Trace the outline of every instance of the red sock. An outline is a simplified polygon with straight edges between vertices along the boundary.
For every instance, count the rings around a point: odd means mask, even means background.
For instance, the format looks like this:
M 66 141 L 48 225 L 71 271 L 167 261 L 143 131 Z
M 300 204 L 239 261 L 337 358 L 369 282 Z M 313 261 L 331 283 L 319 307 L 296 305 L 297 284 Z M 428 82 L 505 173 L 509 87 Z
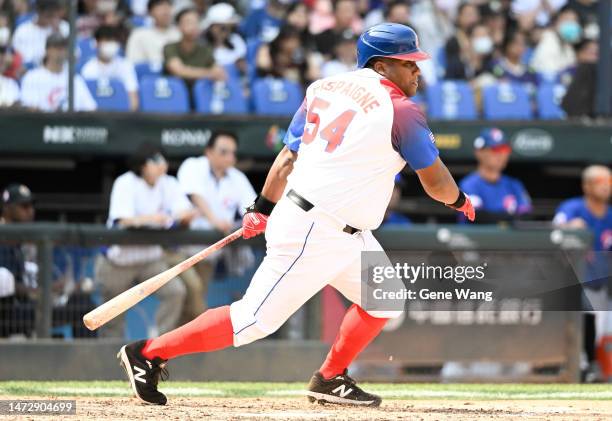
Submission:
M 188 323 L 162 335 L 157 338 L 148 340 L 142 350 L 142 354 L 148 359 L 159 357 L 165 360 L 192 353 L 214 351 L 228 347 L 233 344 L 233 328 L 231 322 L 229 305 L 207 310 L 195 319 Z
M 376 318 L 370 315 L 357 305 L 353 304 L 346 313 L 332 347 L 319 371 L 324 378 L 328 379 L 342 373 L 365 347 L 377 336 L 384 326 L 388 319 L 380 318 Z

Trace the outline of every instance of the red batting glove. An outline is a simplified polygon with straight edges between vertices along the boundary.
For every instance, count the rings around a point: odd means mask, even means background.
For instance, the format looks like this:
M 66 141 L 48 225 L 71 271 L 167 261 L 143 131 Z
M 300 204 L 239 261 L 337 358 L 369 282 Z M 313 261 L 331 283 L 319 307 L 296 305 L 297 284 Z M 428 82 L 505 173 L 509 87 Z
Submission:
M 445 205 L 452 208 L 459 212 L 462 212 L 468 219 L 472 223 L 475 219 L 475 211 L 468 195 L 460 191 L 459 197 L 455 203 Z
M 248 207 L 244 216 L 242 225 L 243 229 L 243 237 L 245 240 L 265 232 L 269 215 L 272 213 L 275 203 L 269 200 L 260 194 L 251 206 Z
M 262 214 L 258 212 L 249 212 L 244 215 L 242 224 L 243 230 L 243 238 L 246 239 L 253 237 L 265 232 L 268 216 Z

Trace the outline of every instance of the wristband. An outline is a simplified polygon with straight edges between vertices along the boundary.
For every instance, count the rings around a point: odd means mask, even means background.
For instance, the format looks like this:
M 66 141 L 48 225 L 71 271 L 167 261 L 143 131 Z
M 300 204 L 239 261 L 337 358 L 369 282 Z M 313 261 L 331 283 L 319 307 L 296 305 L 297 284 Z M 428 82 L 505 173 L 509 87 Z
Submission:
M 247 211 L 254 211 L 262 214 L 268 216 L 271 214 L 273 209 L 276 204 L 266 198 L 261 194 L 257 196 L 257 197 L 253 204 L 247 208 Z
M 446 206 L 456 209 L 460 208 L 464 205 L 466 201 L 466 197 L 465 193 L 460 190 L 459 192 L 459 196 L 455 202 L 451 204 L 446 204 Z

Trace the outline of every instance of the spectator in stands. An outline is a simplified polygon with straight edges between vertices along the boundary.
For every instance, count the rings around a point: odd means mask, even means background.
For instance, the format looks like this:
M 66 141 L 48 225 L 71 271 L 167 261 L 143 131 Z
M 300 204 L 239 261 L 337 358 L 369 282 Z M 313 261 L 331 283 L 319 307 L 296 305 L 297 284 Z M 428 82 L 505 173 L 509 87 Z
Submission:
M 406 24 L 410 19 L 410 8 L 407 2 L 400 0 L 394 0 L 388 1 L 381 2 L 379 7 L 374 7 L 366 16 L 364 20 L 364 28 L 368 28 L 386 21 L 389 22 Z
M 180 30 L 182 36 L 180 41 L 166 45 L 163 50 L 164 64 L 165 71 L 170 75 L 181 78 L 191 87 L 196 80 L 203 78 L 220 81 L 227 79 L 227 74 L 223 68 L 215 64 L 213 48 L 211 46 L 200 41 L 199 15 L 195 9 L 185 9 L 176 16 L 176 22 Z
M 586 310 L 596 310 L 585 314 L 584 330 L 585 338 L 584 346 L 589 366 L 582 371 L 587 381 L 597 379 L 588 379 L 599 376 L 598 369 L 595 363 L 595 346 L 599 339 L 605 332 L 608 304 L 608 294 L 610 275 L 612 267 L 612 260 L 609 253 L 612 249 L 612 208 L 609 203 L 612 193 L 612 174 L 608 166 L 594 165 L 586 168 L 582 174 L 582 182 L 583 196 L 564 201 L 558 208 L 553 220 L 554 225 L 566 228 L 589 229 L 593 235 L 592 251 L 587 256 L 586 273 L 580 274 L 584 287 L 584 293 L 587 300 Z
M 138 86 L 138 82 L 136 73 L 133 64 L 119 55 L 120 47 L 117 28 L 110 26 L 102 25 L 95 31 L 95 36 L 97 47 L 97 55 L 89 60 L 82 68 L 81 74 L 85 80 L 97 80 L 103 78 L 120 80 L 128 93 L 130 104 L 130 110 L 135 111 L 139 108 Z
M 397 174 L 394 187 L 390 201 L 385 213 L 382 225 L 385 226 L 406 226 L 411 224 L 410 219 L 402 213 L 398 211 L 402 193 L 401 191 L 403 183 L 402 179 L 401 174 Z
M 559 9 L 565 5 L 568 0 L 513 0 L 511 10 L 513 15 L 517 17 L 519 28 L 524 31 L 529 31 L 536 27 L 545 27 L 550 23 L 551 17 L 555 15 Z
M 460 187 L 470 198 L 475 209 L 479 209 L 479 223 L 493 223 L 501 221 L 513 220 L 530 213 L 532 208 L 531 200 L 527 191 L 520 180 L 503 174 L 508 162 L 512 147 L 506 142 L 504 134 L 499 128 L 484 128 L 474 142 L 475 154 L 477 161 L 477 169 L 459 182 Z M 460 218 L 459 222 L 465 222 L 465 218 Z
M 506 35 L 501 46 L 502 56 L 494 61 L 492 65 L 492 72 L 494 76 L 500 80 L 528 84 L 532 92 L 538 83 L 537 74 L 528 65 L 523 62 L 523 57 L 526 50 L 526 37 L 521 31 L 509 31 Z
M 163 50 L 165 45 L 178 41 L 181 35 L 177 28 L 172 23 L 172 4 L 170 0 L 149 0 L 147 5 L 149 14 L 153 20 L 153 26 L 149 27 L 141 27 L 133 30 L 128 39 L 126 50 L 126 56 L 133 64 L 148 63 L 154 66 L 160 66 L 164 60 Z
M 454 36 L 455 32 L 455 27 L 453 23 L 458 12 L 457 7 L 459 2 L 452 0 L 448 2 L 442 2 L 427 0 L 415 0 L 410 2 L 410 21 L 414 30 L 419 34 L 420 48 L 424 51 L 429 51 L 437 62 L 439 51 L 445 47 L 447 40 Z M 463 18 L 469 17 L 469 14 Z
M 0 108 L 9 107 L 15 105 L 19 100 L 20 94 L 19 87 L 16 81 L 3 75 L 7 67 L 9 67 L 11 62 L 11 56 L 9 49 L 6 45 L 0 45 Z
M 16 80 L 19 80 L 24 71 L 23 64 L 23 60 L 20 54 L 14 50 L 11 45 L 11 26 L 9 16 L 4 12 L 0 12 L 0 48 L 4 57 L 3 62 L 0 66 L 0 75 Z
M 244 18 L 240 26 L 241 33 L 249 40 L 257 40 L 261 42 L 270 42 L 277 37 L 286 15 L 288 6 L 293 0 L 267 0 L 265 8 L 260 8 L 252 9 L 251 13 Z
M 564 69 L 575 64 L 576 58 L 573 45 L 579 42 L 582 36 L 582 28 L 579 21 L 577 13 L 571 9 L 564 7 L 559 12 L 554 21 L 554 26 L 544 31 L 539 42 L 535 48 L 531 62 L 531 66 L 538 72 L 552 78 L 559 72 Z
M 68 110 L 68 66 L 66 66 L 68 41 L 60 34 L 51 34 L 47 40 L 46 49 L 43 65 L 26 73 L 22 80 L 21 89 L 21 102 L 23 106 L 36 110 L 50 112 Z M 97 105 L 81 76 L 77 74 L 74 78 L 74 111 L 96 111 Z
M 212 47 L 214 52 L 214 60 L 217 65 L 224 66 L 235 64 L 240 61 L 242 61 L 241 67 L 243 71 L 247 71 L 244 60 L 246 53 L 246 43 L 239 34 L 235 32 L 236 25 L 240 20 L 233 7 L 227 3 L 221 3 L 213 5 L 209 8 L 204 22 L 205 38 Z
M 117 32 L 119 31 L 126 11 L 124 2 L 119 2 L 116 0 L 79 0 L 77 11 L 78 15 L 76 23 L 77 33 L 79 38 L 85 38 L 92 37 L 99 26 L 104 25 L 115 27 Z M 119 7 L 125 10 L 118 10 Z M 116 34 L 118 39 L 120 34 Z
M 338 41 L 334 49 L 334 53 L 331 60 L 324 63 L 321 69 L 321 77 L 327 77 L 354 70 L 356 69 L 356 58 L 355 53 L 357 38 L 347 34 L 347 37 Z
M 300 33 L 301 42 L 304 48 L 308 51 L 316 51 L 316 46 L 314 37 L 309 30 L 309 11 L 306 5 L 302 2 L 295 2 L 288 8 L 287 12 L 286 25 L 291 27 Z
M 18 53 L 22 56 L 23 60 L 26 65 L 33 66 L 41 63 L 46 53 L 46 39 L 53 33 L 59 33 L 65 37 L 69 34 L 69 24 L 61 19 L 63 11 L 59 0 L 36 0 L 36 15 L 33 19 L 18 26 L 13 35 L 13 46 Z
M 317 50 L 325 56 L 329 58 L 333 55 L 334 50 L 336 46 L 343 38 L 352 37 L 358 35 L 358 31 L 355 31 L 354 26 L 355 21 L 359 19 L 357 12 L 357 3 L 353 0 L 334 0 L 333 7 L 335 22 L 334 26 L 316 35 L 315 39 Z
M 13 311 L 20 315 L 22 319 L 13 319 L 12 322 L 21 324 L 21 326 L 13 326 L 12 330 L 23 330 L 19 333 L 28 334 L 33 326 L 35 309 L 34 303 L 41 298 L 37 280 L 38 266 L 34 261 L 28 261 L 35 258 L 35 252 L 30 257 L 24 245 L 0 245 L 0 265 L 5 271 L 0 270 L 0 278 L 4 272 L 4 280 L 12 278 L 6 275 L 7 270 L 12 276 L 14 283 Z M 81 284 L 74 281 L 67 272 L 65 267 L 59 267 L 54 255 L 54 274 L 51 289 L 53 302 L 52 317 L 52 326 L 70 324 L 72 331 L 72 336 L 78 338 L 95 336 L 94 332 L 89 331 L 82 322 L 83 315 L 95 308 L 89 292 L 81 288 Z M 28 187 L 22 184 L 11 184 L 2 192 L 2 223 L 6 224 L 25 223 L 33 222 L 35 213 L 34 204 L 34 199 Z M 55 248 L 55 252 L 61 249 Z
M 268 76 L 287 79 L 303 85 L 306 85 L 319 77 L 319 69 L 316 65 L 317 61 L 313 54 L 306 51 L 301 44 L 300 34 L 293 27 L 285 26 L 282 29 L 277 38 L 268 45 L 262 45 L 257 52 L 256 61 L 257 69 L 259 76 Z
M 216 229 L 227 234 L 235 227 L 240 224 L 240 219 L 248 207 L 256 197 L 256 193 L 245 174 L 235 168 L 238 139 L 233 132 L 220 131 L 213 133 L 205 148 L 203 156 L 187 158 L 181 165 L 178 171 L 178 179 L 183 191 L 187 194 L 192 203 L 199 212 L 199 217 L 192 222 L 191 227 L 197 229 Z M 188 285 L 188 299 L 186 303 L 186 311 L 192 319 L 205 310 L 205 306 L 202 297 L 206 295 L 206 291 L 214 270 L 214 260 L 207 259 L 196 266 L 201 282 L 195 285 Z
M 173 177 L 166 175 L 167 163 L 160 148 L 149 143 L 142 143 L 130 160 L 130 170 L 117 178 L 112 187 L 107 226 L 119 228 L 144 228 L 164 230 L 177 225 L 188 226 L 195 214 L 186 196 L 182 193 L 177 180 Z M 115 245 L 108 248 L 105 255 L 98 260 L 96 270 L 96 279 L 100 283 L 103 298 L 106 301 L 131 287 L 135 281 L 140 282 L 169 268 L 165 262 L 163 249 L 158 245 L 126 246 Z M 176 327 L 181 313 L 186 291 L 180 278 L 176 278 L 157 291 L 156 295 L 160 300 L 160 305 L 156 315 L 157 328 L 161 334 Z M 101 332 L 102 337 L 123 337 L 124 329 L 124 317 L 117 317 L 108 323 Z
M 475 78 L 490 70 L 492 65 L 492 56 L 494 49 L 494 45 L 488 27 L 483 24 L 476 24 L 468 30 L 469 43 L 460 51 L 458 55 L 451 57 L 447 56 L 447 63 L 445 75 L 445 79 L 458 79 L 467 80 Z
M 561 104 L 564 111 L 571 117 L 595 117 L 595 106 L 597 79 L 597 65 L 599 57 L 599 47 L 597 41 L 591 40 L 585 40 L 576 45 L 577 67 L 566 70 L 570 74 L 571 81 Z
M 506 34 L 510 32 L 508 26 L 508 19 L 505 14 L 500 11 L 494 10 L 487 6 L 482 14 L 483 18 L 483 23 L 488 27 L 490 35 L 494 45 L 494 51 L 496 55 L 501 53 L 503 42 Z
M 446 73 L 445 79 L 465 79 L 465 63 L 469 61 L 471 54 L 470 37 L 469 33 L 472 29 L 480 20 L 480 15 L 478 9 L 475 5 L 466 2 L 461 4 L 459 7 L 455 23 L 456 29 L 455 35 L 447 41 L 445 48 Z

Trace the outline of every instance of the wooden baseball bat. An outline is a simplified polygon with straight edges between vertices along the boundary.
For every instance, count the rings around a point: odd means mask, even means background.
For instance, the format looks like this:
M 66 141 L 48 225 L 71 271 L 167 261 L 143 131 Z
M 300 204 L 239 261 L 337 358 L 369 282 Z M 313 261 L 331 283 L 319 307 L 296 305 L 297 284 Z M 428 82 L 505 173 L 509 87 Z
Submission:
M 163 286 L 168 282 L 186 270 L 216 251 L 242 236 L 243 229 L 241 228 L 231 234 L 167 270 L 146 280 L 116 296 L 88 313 L 83 317 L 83 321 L 86 327 L 93 331 L 127 310 Z

